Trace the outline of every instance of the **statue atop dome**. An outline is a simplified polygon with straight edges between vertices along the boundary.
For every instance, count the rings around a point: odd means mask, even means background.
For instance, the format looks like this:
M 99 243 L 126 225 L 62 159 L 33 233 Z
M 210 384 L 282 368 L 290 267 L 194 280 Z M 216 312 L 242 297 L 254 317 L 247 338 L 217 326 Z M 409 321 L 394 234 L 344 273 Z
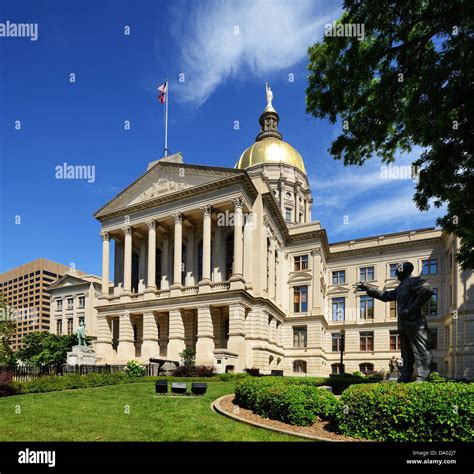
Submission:
M 266 93 L 267 107 L 272 107 L 273 93 L 269 85 L 268 86 L 268 82 L 266 82 Z

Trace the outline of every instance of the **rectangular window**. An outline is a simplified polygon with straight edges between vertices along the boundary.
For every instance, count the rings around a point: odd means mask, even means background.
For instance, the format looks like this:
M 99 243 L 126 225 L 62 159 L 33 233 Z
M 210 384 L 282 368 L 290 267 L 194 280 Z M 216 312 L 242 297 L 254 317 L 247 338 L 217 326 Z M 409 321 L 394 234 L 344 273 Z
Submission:
M 396 272 L 398 264 L 399 263 L 394 263 L 389 265 L 389 278 L 393 279 L 396 278 Z
M 56 308 L 58 311 L 62 310 L 63 306 L 63 301 L 59 299 L 57 300 L 56 301 Z
M 80 324 L 85 322 L 85 318 L 83 317 L 79 317 L 78 319 L 78 323 Z
M 290 222 L 291 222 L 291 208 L 285 208 L 285 221 Z
M 429 301 L 427 301 L 424 305 L 422 309 L 425 316 L 436 315 L 437 315 L 438 311 L 438 289 L 433 289 L 434 292 Z
M 307 270 L 308 268 L 308 255 L 302 255 L 298 256 L 294 256 L 294 270 L 297 271 Z
M 374 300 L 372 297 L 368 296 L 361 296 L 360 299 L 360 318 L 366 320 L 370 319 L 374 319 Z
M 374 267 L 372 266 L 370 267 L 362 267 L 359 272 L 360 274 L 360 281 L 373 281 L 374 279 Z
M 396 318 L 397 316 L 397 305 L 396 301 L 390 301 L 390 305 L 389 307 L 390 311 L 389 316 L 391 318 Z
M 331 337 L 332 339 L 332 352 L 340 352 L 341 350 L 341 334 L 339 333 L 332 333 Z
M 422 274 L 436 274 L 437 272 L 437 259 L 425 259 L 427 260 L 422 260 Z
M 68 318 L 67 321 L 67 334 L 69 335 L 73 334 L 73 320 L 72 318 Z
M 79 306 L 79 308 L 84 308 L 85 306 L 85 296 L 79 296 L 78 300 Z
M 436 328 L 430 328 L 429 331 L 429 339 L 430 349 L 434 349 L 434 350 L 438 349 L 438 329 Z
M 369 351 L 373 351 L 374 341 L 374 333 L 372 332 L 361 332 L 360 335 L 360 351 L 366 352 Z
M 57 320 L 56 325 L 56 329 L 57 335 L 62 335 L 62 320 Z
M 293 327 L 293 347 L 296 348 L 302 348 L 307 347 L 307 328 L 306 326 L 303 326 L 299 327 Z
M 390 331 L 390 350 L 393 351 L 399 351 L 400 349 L 400 339 L 398 331 Z
M 333 298 L 332 301 L 332 320 L 335 321 L 344 321 L 345 317 L 345 298 Z
M 295 313 L 306 312 L 307 310 L 307 299 L 308 287 L 306 286 L 296 286 L 298 287 L 294 287 L 294 311 Z
M 346 283 L 345 274 L 345 270 L 342 270 L 338 271 L 333 271 L 332 274 L 332 284 L 337 285 Z
M 73 298 L 67 298 L 67 308 L 68 310 L 72 310 L 73 308 Z

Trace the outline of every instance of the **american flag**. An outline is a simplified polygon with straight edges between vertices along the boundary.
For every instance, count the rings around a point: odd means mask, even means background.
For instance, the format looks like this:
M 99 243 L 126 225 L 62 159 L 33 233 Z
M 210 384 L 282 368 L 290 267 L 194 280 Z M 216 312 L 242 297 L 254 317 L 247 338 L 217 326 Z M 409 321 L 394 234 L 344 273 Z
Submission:
M 160 94 L 159 94 L 158 99 L 162 105 L 163 104 L 164 104 L 166 100 L 167 85 L 166 82 L 165 82 L 157 88 Z

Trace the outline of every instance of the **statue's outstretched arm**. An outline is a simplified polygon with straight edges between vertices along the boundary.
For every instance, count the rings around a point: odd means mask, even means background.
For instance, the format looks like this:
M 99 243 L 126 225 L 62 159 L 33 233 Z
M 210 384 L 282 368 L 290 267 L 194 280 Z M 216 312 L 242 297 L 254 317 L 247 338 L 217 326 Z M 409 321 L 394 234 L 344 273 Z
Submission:
M 377 289 L 373 289 L 371 288 L 366 291 L 368 295 L 380 300 L 384 302 L 392 301 L 396 301 L 396 289 L 394 290 L 385 290 L 381 291 Z

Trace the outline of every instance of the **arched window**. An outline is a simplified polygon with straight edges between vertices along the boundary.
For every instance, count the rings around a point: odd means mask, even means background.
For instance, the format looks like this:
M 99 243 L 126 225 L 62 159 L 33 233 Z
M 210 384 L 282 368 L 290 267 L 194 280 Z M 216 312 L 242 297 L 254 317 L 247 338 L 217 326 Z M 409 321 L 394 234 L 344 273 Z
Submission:
M 359 365 L 360 371 L 364 374 L 374 371 L 374 365 L 371 363 L 362 363 Z
M 307 373 L 307 362 L 303 360 L 295 360 L 293 363 L 293 372 L 298 373 Z

